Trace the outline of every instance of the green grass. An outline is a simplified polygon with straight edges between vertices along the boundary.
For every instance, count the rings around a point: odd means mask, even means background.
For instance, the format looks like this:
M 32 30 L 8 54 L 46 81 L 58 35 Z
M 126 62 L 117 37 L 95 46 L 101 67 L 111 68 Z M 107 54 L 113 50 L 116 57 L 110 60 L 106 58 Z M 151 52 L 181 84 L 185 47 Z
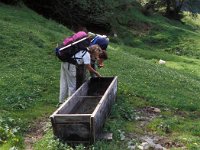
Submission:
M 172 107 L 184 109 L 190 109 L 195 110 L 199 108 L 198 100 L 199 96 L 199 78 L 195 79 L 193 75 L 188 74 L 169 68 L 165 66 L 161 66 L 153 60 L 146 60 L 142 58 L 139 58 L 132 54 L 135 50 L 129 51 L 127 47 L 123 51 L 119 49 L 119 47 L 112 48 L 110 47 L 111 52 L 114 54 L 110 56 L 112 61 L 116 62 L 120 60 L 116 57 L 120 50 L 121 54 L 120 58 L 121 62 L 125 63 L 113 63 L 108 62 L 109 67 L 105 69 L 105 73 L 109 73 L 109 75 L 119 75 L 119 90 L 124 92 L 125 94 L 138 95 L 145 97 L 148 101 L 152 102 L 152 104 L 161 106 L 166 107 Z M 121 45 L 120 48 L 124 49 Z M 151 59 L 156 59 L 155 57 Z M 159 53 L 156 54 L 159 55 Z
M 51 114 L 56 109 L 55 106 L 58 102 L 59 82 L 59 71 L 60 65 L 54 54 L 54 48 L 58 42 L 66 36 L 69 36 L 72 32 L 67 29 L 63 26 L 59 25 L 52 21 L 47 20 L 26 8 L 24 7 L 13 7 L 7 6 L 0 4 L 0 24 L 1 28 L 0 39 L 0 48 L 2 53 L 1 58 L 0 89 L 1 87 L 0 96 L 0 113 L 2 118 L 12 117 L 16 121 L 19 117 L 21 120 L 18 125 L 20 129 L 18 134 L 24 133 L 28 128 L 28 124 L 38 117 L 47 116 Z M 9 123 L 8 126 L 12 126 L 12 123 Z
M 121 136 L 130 133 L 141 135 L 145 135 L 144 130 L 140 128 L 139 122 L 135 120 L 135 110 L 148 106 L 153 106 L 161 109 L 161 116 L 153 120 L 145 127 L 147 131 L 152 132 L 158 135 L 164 135 L 170 139 L 184 144 L 189 149 L 199 149 L 200 145 L 199 130 L 200 132 L 198 117 L 200 113 L 200 104 L 199 100 L 200 94 L 200 45 L 199 18 L 192 20 L 188 17 L 183 20 L 185 24 L 169 20 L 158 15 L 144 16 L 138 10 L 130 9 L 123 12 L 125 15 L 119 15 L 119 20 L 126 23 L 132 19 L 132 26 L 120 25 L 116 24 L 118 34 L 118 38 L 111 37 L 111 42 L 108 48 L 109 59 L 105 63 L 105 67 L 99 70 L 103 76 L 118 76 L 118 91 L 117 100 L 112 110 L 111 116 L 107 119 L 104 130 L 113 133 L 113 139 L 111 142 L 99 141 L 90 147 L 97 150 L 102 149 L 127 149 L 127 143 L 134 139 L 121 140 Z M 22 150 L 25 147 L 23 139 L 26 132 L 35 120 L 48 116 L 56 110 L 56 105 L 58 101 L 60 69 L 60 64 L 54 55 L 53 50 L 58 43 L 73 32 L 51 20 L 47 20 L 25 7 L 12 7 L 4 5 L 0 3 L 0 47 L 2 54 L 0 57 L 1 62 L 0 83 L 0 128 L 1 132 L 0 149 L 8 149 L 15 146 Z M 50 127 L 48 131 L 34 146 L 35 149 L 65 149 L 67 146 L 54 139 L 52 131 Z M 166 61 L 165 65 L 158 65 L 159 58 Z M 82 145 L 75 149 L 83 149 Z

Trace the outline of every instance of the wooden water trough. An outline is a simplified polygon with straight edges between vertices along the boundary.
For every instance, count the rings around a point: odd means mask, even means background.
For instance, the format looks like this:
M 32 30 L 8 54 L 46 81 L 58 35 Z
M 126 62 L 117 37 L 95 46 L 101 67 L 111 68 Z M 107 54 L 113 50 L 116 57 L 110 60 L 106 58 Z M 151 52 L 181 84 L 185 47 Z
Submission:
M 107 117 L 110 114 L 111 108 L 114 103 L 116 99 L 117 89 L 117 77 L 102 77 L 98 78 L 92 78 L 84 83 L 73 95 L 69 98 L 50 116 L 53 129 L 54 135 L 60 139 L 69 143 L 84 143 L 91 144 L 93 143 L 102 136 L 102 129 Z

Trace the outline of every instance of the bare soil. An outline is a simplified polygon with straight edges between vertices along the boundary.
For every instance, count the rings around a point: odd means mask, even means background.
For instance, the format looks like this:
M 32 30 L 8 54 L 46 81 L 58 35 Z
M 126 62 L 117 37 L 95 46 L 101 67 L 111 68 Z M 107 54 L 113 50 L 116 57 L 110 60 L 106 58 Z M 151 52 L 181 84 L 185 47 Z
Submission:
M 125 135 L 126 139 L 124 140 L 129 141 L 133 140 L 138 141 L 137 143 L 138 147 L 136 148 L 135 143 L 131 143 L 129 142 L 131 144 L 127 147 L 132 150 L 139 148 L 139 149 L 146 150 L 152 150 L 150 149 L 159 150 L 167 150 L 173 148 L 175 148 L 186 149 L 184 145 L 181 143 L 176 142 L 171 140 L 167 137 L 159 136 L 151 132 L 147 131 L 146 127 L 152 120 L 153 119 L 160 116 L 160 109 L 153 107 L 145 107 L 135 111 L 136 115 L 136 119 L 139 123 L 139 127 L 137 128 L 141 128 L 143 132 L 142 134 L 128 133 Z
M 24 143 L 25 141 L 25 150 L 33 150 L 33 144 L 37 141 L 42 138 L 45 132 L 46 127 L 48 122 L 49 122 L 48 117 L 44 118 L 41 118 L 33 122 L 33 123 L 25 136 Z
M 184 145 L 181 143 L 176 142 L 171 140 L 167 137 L 159 136 L 146 130 L 146 125 L 151 122 L 153 118 L 159 117 L 161 111 L 157 108 L 153 107 L 145 107 L 135 111 L 136 115 L 136 119 L 139 123 L 139 128 L 141 128 L 143 132 L 142 134 L 130 133 L 126 133 L 125 135 L 125 139 L 123 139 L 129 143 L 128 148 L 128 149 L 133 150 L 139 148 L 140 149 L 144 150 L 155 149 L 167 150 L 173 148 L 186 149 Z M 48 118 L 41 118 L 37 120 L 31 125 L 31 127 L 25 137 L 25 149 L 28 150 L 33 150 L 33 144 L 37 141 L 42 138 L 45 132 L 46 127 L 49 122 Z M 137 148 L 135 143 L 133 143 L 129 142 L 133 140 L 133 139 L 138 142 L 137 143 L 138 147 Z

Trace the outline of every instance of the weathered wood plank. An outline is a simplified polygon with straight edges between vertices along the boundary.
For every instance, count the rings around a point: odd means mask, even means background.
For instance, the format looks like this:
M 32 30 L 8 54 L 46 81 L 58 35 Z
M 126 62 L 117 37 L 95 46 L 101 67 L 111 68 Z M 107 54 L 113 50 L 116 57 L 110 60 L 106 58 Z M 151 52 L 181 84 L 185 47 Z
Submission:
M 103 126 L 107 117 L 109 114 L 111 110 L 111 108 L 115 100 L 116 96 L 117 77 L 116 76 L 106 91 L 104 95 L 99 103 L 95 109 L 91 117 L 93 118 L 93 129 L 94 131 L 93 136 L 94 141 L 97 139 L 100 134 Z
M 65 141 L 90 141 L 90 123 L 81 123 L 67 124 L 69 123 L 60 124 L 56 123 L 55 126 L 56 130 L 55 131 L 57 132 L 54 132 L 55 136 Z
M 95 108 L 99 102 L 101 98 L 102 97 L 97 96 L 99 97 L 94 96 L 90 96 L 88 97 L 83 97 L 82 103 L 78 105 L 77 106 L 72 113 L 81 114 L 92 114 Z
M 68 114 L 66 115 L 54 115 L 54 123 L 75 123 L 84 122 L 88 123 L 90 122 L 90 118 L 91 114 Z
M 68 97 L 66 101 L 51 115 L 52 117 L 56 114 L 61 113 L 61 114 L 68 113 L 73 109 L 78 101 L 74 100 L 75 98 L 73 97 L 81 96 L 85 96 L 87 94 L 88 88 L 88 82 L 90 81 L 86 81 L 72 96 Z M 80 98 L 79 100 L 81 100 Z
M 89 83 L 88 84 L 88 90 L 87 95 L 89 96 L 93 95 L 91 96 L 103 96 L 105 92 L 109 86 L 113 79 L 113 77 L 101 77 L 97 78 L 91 78 Z
M 113 99 L 114 102 L 116 98 L 117 88 L 117 75 L 110 84 L 105 93 L 101 99 L 99 103 L 100 104 L 104 101 L 106 100 L 108 93 L 112 93 L 112 95 L 114 96 Z M 95 109 L 92 115 L 94 116 L 97 112 L 99 109 L 100 105 L 98 105 Z
M 117 77 L 113 78 L 114 77 L 104 77 L 100 78 L 92 78 L 88 81 L 83 84 L 71 97 L 67 99 L 65 103 L 51 115 L 51 121 L 53 128 L 54 135 L 63 140 L 68 142 L 79 143 L 94 143 L 97 138 L 101 138 L 103 137 L 108 139 L 112 139 L 112 134 L 109 134 L 102 136 L 101 132 L 106 119 L 110 113 L 113 104 L 116 98 L 117 88 Z M 90 107 L 86 108 L 81 108 L 85 106 L 89 105 L 90 103 Z M 95 108 L 89 108 L 93 106 Z
M 77 104 L 78 103 L 82 103 L 80 102 L 84 99 L 78 96 L 85 96 L 86 94 L 87 89 L 88 91 L 88 86 L 87 82 L 85 83 L 81 86 L 82 87 L 78 89 L 78 91 L 73 94 L 62 106 L 58 112 L 59 113 L 63 114 L 66 113 L 70 113 Z

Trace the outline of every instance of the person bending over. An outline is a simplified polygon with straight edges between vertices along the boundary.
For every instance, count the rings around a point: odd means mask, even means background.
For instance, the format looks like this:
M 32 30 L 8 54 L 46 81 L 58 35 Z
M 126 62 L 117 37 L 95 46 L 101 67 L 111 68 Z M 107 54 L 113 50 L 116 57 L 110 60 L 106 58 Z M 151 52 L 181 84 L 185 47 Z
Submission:
M 77 65 L 74 65 L 67 62 L 62 62 L 61 65 L 60 85 L 60 86 L 59 105 L 63 103 L 67 97 L 71 96 L 76 90 L 79 86 L 80 87 L 85 80 L 84 77 L 85 79 L 86 70 L 98 77 L 102 77 L 101 76 L 97 71 L 92 68 L 91 63 L 91 58 L 94 59 L 99 60 L 99 56 L 100 56 L 104 53 L 98 45 L 92 45 L 94 46 L 89 46 L 87 52 L 86 50 L 82 50 L 75 54 L 76 62 L 77 60 Z

